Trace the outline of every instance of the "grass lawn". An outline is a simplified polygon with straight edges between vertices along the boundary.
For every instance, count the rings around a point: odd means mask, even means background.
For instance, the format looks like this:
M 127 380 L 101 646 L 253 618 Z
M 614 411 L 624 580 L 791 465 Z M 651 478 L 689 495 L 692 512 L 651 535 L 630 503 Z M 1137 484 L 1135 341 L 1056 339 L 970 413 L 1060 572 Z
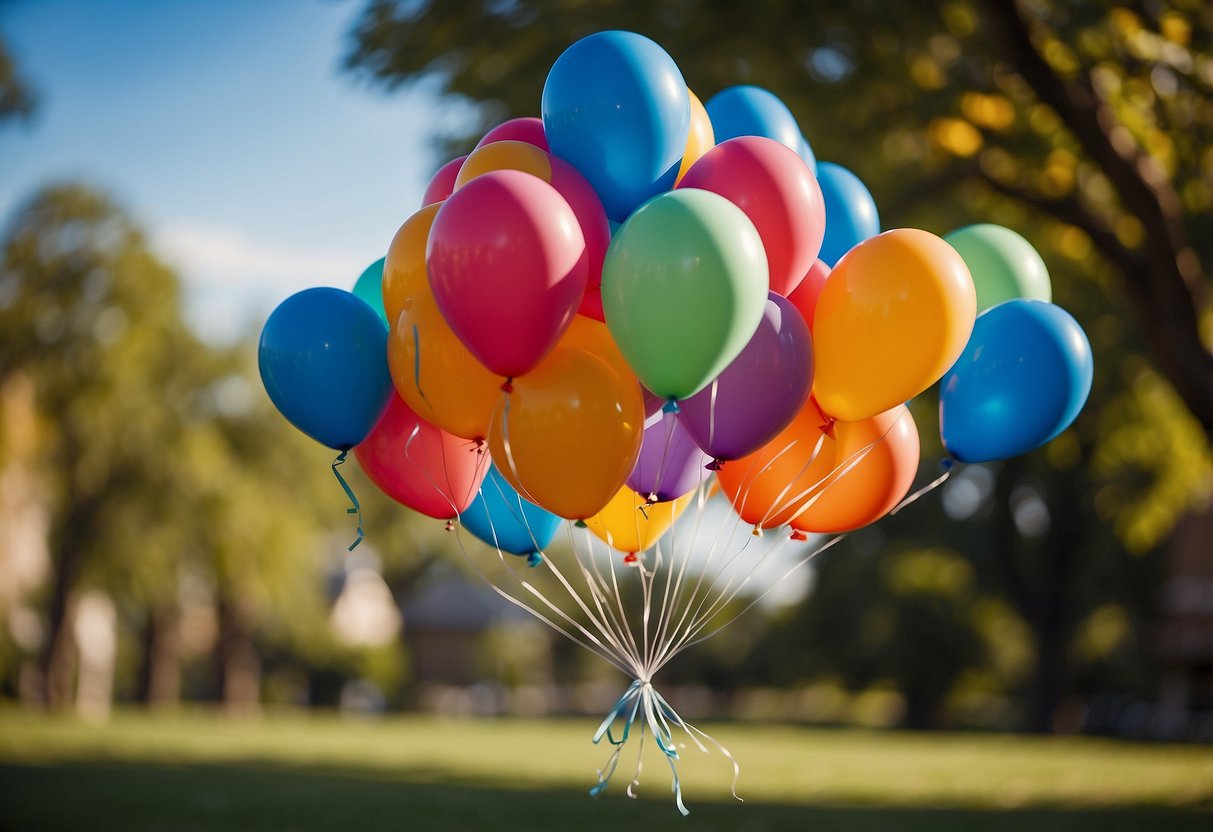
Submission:
M 669 791 L 669 769 L 649 739 L 638 801 L 622 794 L 634 768 L 634 754 L 625 754 L 609 791 L 596 801 L 586 794 L 608 749 L 591 745 L 592 721 L 451 721 L 403 716 L 374 721 L 290 713 L 244 722 L 201 712 L 161 717 L 122 712 L 103 726 L 6 710 L 0 712 L 0 830 L 252 830 L 619 830 L 622 823 L 643 831 L 664 823 L 696 830 L 962 830 L 1213 830 L 1213 749 L 1191 746 L 1138 745 L 1096 739 L 893 733 L 738 724 L 707 727 L 742 764 L 739 804 L 728 795 L 732 769 L 725 758 L 686 747 L 679 767 L 691 818 L 679 817 Z

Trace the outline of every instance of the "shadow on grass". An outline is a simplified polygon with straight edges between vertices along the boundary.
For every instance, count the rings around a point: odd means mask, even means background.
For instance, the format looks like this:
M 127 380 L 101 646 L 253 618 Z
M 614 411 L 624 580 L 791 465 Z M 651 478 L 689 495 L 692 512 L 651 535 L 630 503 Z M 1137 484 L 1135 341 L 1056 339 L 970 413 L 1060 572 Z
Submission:
M 1039 808 L 1016 810 L 942 809 L 916 807 L 748 804 L 693 801 L 691 818 L 680 819 L 667 792 L 650 788 L 645 799 L 631 802 L 615 791 L 596 801 L 579 791 L 515 790 L 431 780 L 424 772 L 370 772 L 346 769 L 290 768 L 277 764 L 203 765 L 93 762 L 42 766 L 0 765 L 0 830 L 40 830 L 405 830 L 409 832 L 481 830 L 570 830 L 590 832 L 630 827 L 637 832 L 664 825 L 697 830 L 768 830 L 948 832 L 952 830 L 1028 830 L 1046 832 L 1057 830 L 1208 830 L 1213 827 L 1213 815 L 1146 807 L 1125 809 Z

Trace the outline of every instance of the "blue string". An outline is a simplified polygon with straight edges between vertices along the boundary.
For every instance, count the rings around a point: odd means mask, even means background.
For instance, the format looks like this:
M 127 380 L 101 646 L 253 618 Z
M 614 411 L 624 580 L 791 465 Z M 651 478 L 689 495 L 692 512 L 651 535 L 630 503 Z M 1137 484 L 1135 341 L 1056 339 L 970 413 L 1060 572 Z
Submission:
M 351 502 L 353 507 L 347 508 L 347 514 L 356 514 L 358 518 L 357 523 L 357 538 L 348 547 L 347 551 L 353 551 L 364 539 L 362 524 L 362 515 L 359 502 L 354 492 L 337 468 L 345 463 L 348 449 L 340 452 L 332 464 L 333 473 Z
M 677 807 L 684 817 L 690 814 L 683 802 L 679 776 L 674 762 L 680 759 L 669 728 L 665 721 L 672 718 L 677 725 L 682 723 L 662 696 L 650 686 L 636 679 L 617 701 L 598 728 L 591 741 L 596 745 L 605 737 L 612 746 L 620 747 L 628 741 L 631 729 L 647 696 L 648 702 L 645 718 L 659 748 L 665 756 L 673 774 L 672 791 L 675 795 Z M 590 796 L 597 797 L 607 788 L 616 768 L 618 759 L 617 755 L 612 758 L 596 785 L 589 790 Z M 617 739 L 614 734 L 614 723 L 624 718 L 622 735 Z

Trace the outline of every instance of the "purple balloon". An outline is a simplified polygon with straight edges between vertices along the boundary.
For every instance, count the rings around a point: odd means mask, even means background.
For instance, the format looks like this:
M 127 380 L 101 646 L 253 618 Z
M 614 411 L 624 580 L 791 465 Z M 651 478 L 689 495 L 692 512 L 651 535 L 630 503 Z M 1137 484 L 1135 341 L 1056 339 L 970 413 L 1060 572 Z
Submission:
M 674 413 L 660 413 L 646 422 L 641 450 L 635 466 L 627 482 L 628 486 L 642 496 L 655 495 L 657 502 L 674 500 L 693 490 L 707 477 L 703 467 L 711 460 L 680 425 Z
M 790 301 L 771 291 L 758 329 L 738 356 L 711 384 L 695 395 L 679 403 L 681 424 L 704 451 L 718 461 L 735 460 L 757 450 L 772 439 L 791 422 L 811 391 L 814 363 L 811 334 L 803 316 Z

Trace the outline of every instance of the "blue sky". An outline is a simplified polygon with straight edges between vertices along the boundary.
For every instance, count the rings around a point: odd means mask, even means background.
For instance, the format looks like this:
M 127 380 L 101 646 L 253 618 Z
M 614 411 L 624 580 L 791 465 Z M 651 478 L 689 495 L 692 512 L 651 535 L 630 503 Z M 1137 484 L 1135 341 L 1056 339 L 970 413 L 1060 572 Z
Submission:
M 108 190 L 147 229 L 154 247 L 186 280 L 189 318 L 208 337 L 223 339 L 258 326 L 273 305 L 298 289 L 314 285 L 351 286 L 364 267 L 383 255 L 396 228 L 416 209 L 428 177 L 441 161 L 433 152 L 433 137 L 467 122 L 467 110 L 438 100 L 425 85 L 388 94 L 339 69 L 351 26 L 364 4 L 361 0 L 144 0 L 18 0 L 0 4 L 0 25 L 21 68 L 40 93 L 39 110 L 31 123 L 0 131 L 0 214 L 6 217 L 35 187 L 52 180 L 79 179 Z

